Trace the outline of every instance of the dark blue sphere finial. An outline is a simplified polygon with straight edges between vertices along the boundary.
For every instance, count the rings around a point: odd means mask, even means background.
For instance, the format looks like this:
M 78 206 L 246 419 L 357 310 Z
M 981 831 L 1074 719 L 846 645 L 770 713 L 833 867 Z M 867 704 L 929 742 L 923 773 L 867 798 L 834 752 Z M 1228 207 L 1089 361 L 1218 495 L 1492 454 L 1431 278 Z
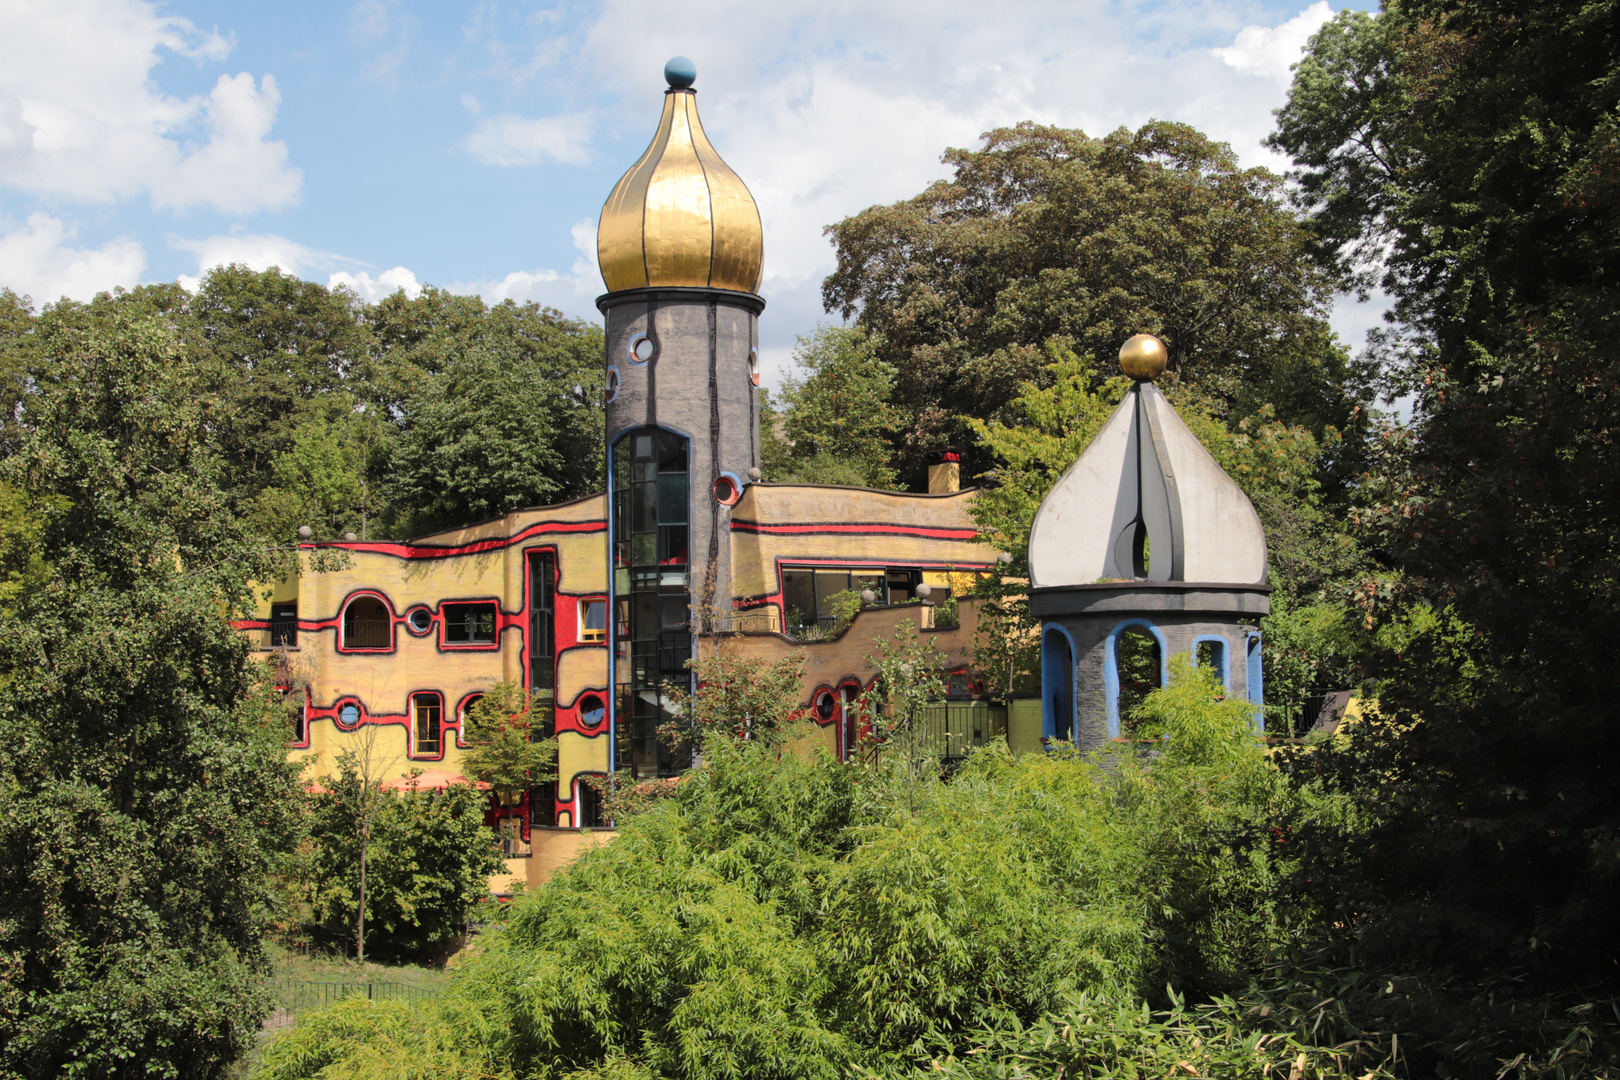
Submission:
M 691 87 L 695 81 L 696 75 L 695 63 L 684 56 L 677 56 L 670 59 L 666 64 L 664 70 L 664 75 L 669 86 L 674 89 L 686 89 Z

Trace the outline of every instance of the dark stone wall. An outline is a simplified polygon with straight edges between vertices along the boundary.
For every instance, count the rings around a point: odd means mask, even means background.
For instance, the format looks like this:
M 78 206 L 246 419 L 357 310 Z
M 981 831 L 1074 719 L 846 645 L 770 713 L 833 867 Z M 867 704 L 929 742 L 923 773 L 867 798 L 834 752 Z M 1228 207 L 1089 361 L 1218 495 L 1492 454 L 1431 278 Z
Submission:
M 1199 637 L 1217 637 L 1227 644 L 1228 688 L 1233 697 L 1248 698 L 1246 658 L 1248 634 L 1269 611 L 1269 590 L 1262 587 L 1224 586 L 1217 584 L 1162 585 L 1128 582 L 1038 590 L 1032 594 L 1032 609 L 1042 620 L 1043 642 L 1048 627 L 1061 626 L 1074 641 L 1075 740 L 1082 750 L 1095 750 L 1108 744 L 1107 640 L 1125 622 L 1139 620 L 1155 627 L 1163 638 L 1166 670 L 1169 656 L 1192 653 Z M 1043 686 L 1043 699 L 1050 701 L 1051 689 Z
M 736 477 L 739 487 L 748 482 L 748 470 L 759 466 L 759 406 L 749 361 L 758 344 L 757 318 L 765 302 L 751 294 L 702 289 L 643 289 L 610 294 L 597 301 L 606 318 L 606 362 L 619 376 L 618 394 L 606 406 L 606 439 L 610 447 L 627 431 L 655 425 L 690 439 L 690 549 L 691 587 L 696 604 L 712 567 L 716 591 L 712 604 L 719 611 L 730 611 L 728 511 L 713 498 L 713 485 L 724 472 Z M 643 333 L 653 342 L 654 354 L 645 364 L 633 361 L 630 344 Z

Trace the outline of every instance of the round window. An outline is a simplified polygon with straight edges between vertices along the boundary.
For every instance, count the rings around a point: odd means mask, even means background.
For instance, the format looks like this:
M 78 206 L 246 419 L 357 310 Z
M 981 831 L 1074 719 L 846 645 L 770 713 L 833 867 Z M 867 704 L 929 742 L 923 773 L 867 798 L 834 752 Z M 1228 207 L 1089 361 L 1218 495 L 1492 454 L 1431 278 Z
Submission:
M 618 370 L 615 366 L 609 366 L 606 373 L 605 390 L 605 400 L 610 403 L 615 400 L 618 395 L 620 387 L 620 376 Z
M 653 359 L 656 353 L 656 348 L 653 341 L 645 334 L 637 334 L 632 337 L 628 347 L 629 357 L 633 363 L 644 364 Z
M 815 709 L 817 716 L 824 722 L 831 720 L 834 714 L 836 705 L 833 695 L 829 692 L 824 690 L 817 695 Z
M 428 609 L 419 607 L 412 610 L 408 616 L 408 622 L 411 629 L 418 634 L 426 633 L 430 629 L 432 616 Z
M 352 729 L 358 725 L 360 720 L 360 711 L 358 705 L 353 702 L 345 702 L 339 709 L 337 715 L 337 722 L 340 727 Z
M 601 722 L 605 714 L 605 708 L 601 698 L 593 694 L 582 698 L 579 707 L 579 715 L 581 724 L 588 727 L 593 727 Z
M 723 475 L 714 482 L 712 490 L 715 500 L 725 506 L 734 505 L 740 497 L 741 492 L 735 479 L 727 475 Z

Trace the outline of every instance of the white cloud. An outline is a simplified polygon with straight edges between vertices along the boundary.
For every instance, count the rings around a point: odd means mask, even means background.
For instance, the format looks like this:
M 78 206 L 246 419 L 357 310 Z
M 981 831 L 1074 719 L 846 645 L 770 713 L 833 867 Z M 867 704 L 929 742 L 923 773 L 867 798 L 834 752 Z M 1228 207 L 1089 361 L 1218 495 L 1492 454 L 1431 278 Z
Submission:
M 1275 28 L 1245 27 L 1246 5 L 1198 0 L 1027 0 L 1015 13 L 975 0 L 897 0 L 878 6 L 859 0 L 784 0 L 767 6 L 726 0 L 695 0 L 675 8 L 660 0 L 607 0 L 583 34 L 566 84 L 621 86 L 624 104 L 609 121 L 605 105 L 592 101 L 599 149 L 612 139 L 611 157 L 627 169 L 656 126 L 664 60 L 678 52 L 695 59 L 703 122 L 717 150 L 748 184 L 760 207 L 765 229 L 765 295 L 771 305 L 761 323 L 763 355 L 781 357 L 821 318 L 820 281 L 835 265 L 824 227 L 870 206 L 910 197 L 951 173 L 939 158 L 947 147 L 978 147 L 981 132 L 1027 120 L 1082 129 L 1095 136 L 1157 118 L 1187 122 L 1233 147 L 1245 164 L 1278 167 L 1286 163 L 1261 145 L 1286 91 L 1286 71 L 1306 39 L 1330 14 L 1319 1 Z
M 59 199 L 103 201 L 147 195 L 155 206 L 174 209 L 206 205 L 234 214 L 290 205 L 299 195 L 302 173 L 289 165 L 286 144 L 268 139 L 281 99 L 273 77 L 221 76 L 209 94 L 180 98 L 161 93 L 151 75 L 165 52 L 216 62 L 224 58 L 232 43 L 216 34 L 200 32 L 188 19 L 162 15 L 145 0 L 0 0 L 0 175 L 0 184 Z
M 462 143 L 464 147 L 477 161 L 494 166 L 513 167 L 535 165 L 548 158 L 568 164 L 581 165 L 588 161 L 587 143 L 590 133 L 589 119 L 583 114 L 577 113 L 538 118 L 527 118 L 511 113 L 504 113 L 481 121 Z
M 233 263 L 243 264 L 255 270 L 263 270 L 273 266 L 289 274 L 303 277 L 314 271 L 329 270 L 340 265 L 358 265 L 358 261 L 307 246 L 276 234 L 233 233 L 194 240 L 171 238 L 170 246 L 175 249 L 194 252 L 197 256 L 198 276 L 179 274 L 178 281 L 189 290 L 195 291 L 200 276 L 217 266 Z
M 422 286 L 413 272 L 402 266 L 397 266 L 381 273 L 374 279 L 366 272 L 351 273 L 346 271 L 335 272 L 328 277 L 328 288 L 347 287 L 366 303 L 374 303 L 403 289 L 408 298 L 414 300 L 421 292 Z
M 1333 12 L 1326 0 L 1319 0 L 1303 12 L 1275 27 L 1249 26 L 1240 31 L 1232 45 L 1210 50 L 1213 54 L 1238 71 L 1278 80 L 1286 85 L 1291 77 L 1291 67 L 1299 61 L 1311 35 L 1333 18 Z
M 60 220 L 42 213 L 30 214 L 25 226 L 0 235 L 0 286 L 33 298 L 39 305 L 65 297 L 86 301 L 100 291 L 135 284 L 145 267 L 145 250 L 139 242 L 126 238 L 114 240 L 97 249 L 73 248 L 66 243 L 75 234 Z

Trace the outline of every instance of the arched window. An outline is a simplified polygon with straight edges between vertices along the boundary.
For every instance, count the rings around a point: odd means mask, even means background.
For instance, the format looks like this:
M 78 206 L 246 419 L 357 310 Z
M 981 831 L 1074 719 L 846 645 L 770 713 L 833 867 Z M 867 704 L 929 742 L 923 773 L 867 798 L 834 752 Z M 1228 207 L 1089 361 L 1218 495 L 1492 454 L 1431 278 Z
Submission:
M 1135 711 L 1151 691 L 1164 685 L 1166 674 L 1166 643 L 1160 629 L 1145 620 L 1134 619 L 1125 621 L 1114 628 L 1107 640 L 1105 677 L 1107 701 L 1107 721 L 1110 737 L 1129 739 Z
M 392 622 L 389 611 L 383 602 L 375 596 L 363 595 L 353 598 L 345 607 L 342 626 L 342 647 L 347 650 L 366 649 L 387 650 L 392 647 Z
M 1075 704 L 1074 697 L 1075 663 L 1071 641 L 1067 633 L 1057 626 L 1049 626 L 1042 640 L 1042 705 L 1044 738 L 1057 742 L 1068 742 L 1074 739 Z
M 1227 642 L 1223 638 L 1211 636 L 1200 636 L 1195 640 L 1194 651 L 1194 663 L 1197 668 L 1213 669 L 1220 684 L 1229 691 L 1231 686 L 1230 671 L 1230 662 Z

